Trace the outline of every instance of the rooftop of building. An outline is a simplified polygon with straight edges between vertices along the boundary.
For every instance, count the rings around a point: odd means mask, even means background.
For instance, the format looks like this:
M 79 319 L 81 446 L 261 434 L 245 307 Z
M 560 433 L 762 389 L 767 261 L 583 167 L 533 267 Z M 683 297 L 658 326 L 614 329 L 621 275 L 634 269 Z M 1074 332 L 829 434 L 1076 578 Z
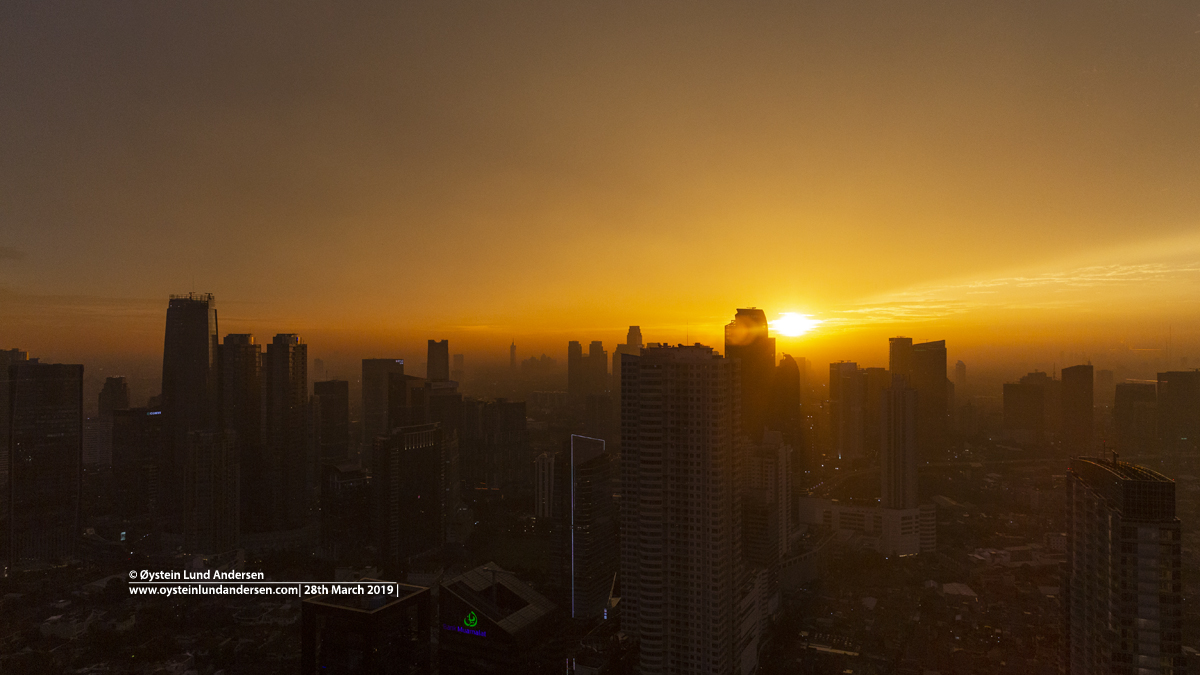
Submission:
M 555 609 L 555 605 L 544 596 L 493 562 L 489 562 L 443 583 L 443 589 L 452 593 L 475 610 L 481 613 L 510 635 L 515 634 L 546 616 Z
M 1082 463 L 1106 471 L 1119 480 L 1131 481 L 1160 482 L 1174 482 L 1173 480 L 1158 472 L 1143 466 L 1121 461 L 1117 459 L 1109 460 L 1097 457 L 1093 458 L 1081 457 L 1073 460 L 1073 468 L 1075 462 Z

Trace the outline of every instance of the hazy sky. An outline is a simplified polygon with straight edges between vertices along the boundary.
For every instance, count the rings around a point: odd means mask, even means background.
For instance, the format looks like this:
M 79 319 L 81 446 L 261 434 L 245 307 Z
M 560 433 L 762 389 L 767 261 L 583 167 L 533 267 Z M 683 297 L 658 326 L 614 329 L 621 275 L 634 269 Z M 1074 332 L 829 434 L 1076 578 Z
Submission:
M 827 322 L 792 352 L 833 353 L 841 343 L 873 344 L 892 332 L 947 340 L 980 353 L 1000 342 L 1092 351 L 1124 342 L 1198 344 L 1200 317 L 1200 9 L 1194 2 L 485 3 L 155 2 L 6 2 L 0 6 L 0 344 L 71 359 L 106 353 L 160 353 L 167 294 L 196 290 L 216 293 L 223 332 L 300 332 L 320 351 L 383 352 L 429 337 L 450 337 L 455 348 L 501 352 L 514 336 L 527 353 L 565 350 L 566 339 L 617 341 L 628 324 L 641 324 L 649 339 L 720 341 L 720 327 L 740 305 L 807 313 Z

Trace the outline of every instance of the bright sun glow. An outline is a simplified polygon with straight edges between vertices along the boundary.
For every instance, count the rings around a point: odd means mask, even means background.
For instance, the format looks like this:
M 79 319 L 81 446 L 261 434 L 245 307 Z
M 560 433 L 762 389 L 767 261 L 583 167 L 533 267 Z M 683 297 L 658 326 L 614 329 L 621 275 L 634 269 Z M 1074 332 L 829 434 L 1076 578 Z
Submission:
M 806 334 L 822 323 L 820 320 L 810 318 L 810 315 L 794 313 L 782 313 L 779 319 L 769 322 L 770 328 L 781 335 L 788 337 L 797 337 Z

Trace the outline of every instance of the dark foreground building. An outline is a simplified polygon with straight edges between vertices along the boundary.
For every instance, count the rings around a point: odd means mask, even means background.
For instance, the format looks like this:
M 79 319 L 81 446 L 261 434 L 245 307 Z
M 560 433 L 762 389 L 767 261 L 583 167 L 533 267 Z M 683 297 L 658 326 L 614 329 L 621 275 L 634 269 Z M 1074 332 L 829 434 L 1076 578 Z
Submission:
M 328 595 L 305 598 L 302 603 L 302 638 L 301 673 L 308 675 L 334 673 L 340 675 L 426 675 L 431 672 L 431 645 L 432 607 L 430 589 L 423 587 L 380 581 L 381 585 L 399 586 L 399 595 Z
M 1158 472 L 1115 459 L 1076 458 L 1070 464 L 1068 561 L 1065 591 L 1065 671 L 1071 675 L 1120 674 L 1172 674 L 1186 672 L 1181 647 L 1181 558 L 1180 523 L 1175 513 L 1175 483 Z

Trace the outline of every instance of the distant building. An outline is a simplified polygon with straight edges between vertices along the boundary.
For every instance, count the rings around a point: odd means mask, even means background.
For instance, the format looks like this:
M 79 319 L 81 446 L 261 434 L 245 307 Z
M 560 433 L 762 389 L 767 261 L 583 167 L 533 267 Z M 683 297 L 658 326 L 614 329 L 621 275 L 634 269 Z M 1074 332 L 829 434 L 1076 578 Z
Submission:
M 227 334 L 219 348 L 221 381 L 220 428 L 232 432 L 239 465 L 239 477 L 246 489 L 240 490 L 241 504 L 239 510 L 243 531 L 249 532 L 261 530 L 265 525 L 261 520 L 269 507 L 265 502 L 267 495 L 261 488 L 267 482 L 263 440 L 263 425 L 262 351 L 252 334 Z
M 769 327 L 765 312 L 756 308 L 739 308 L 731 322 L 725 326 L 725 357 L 740 360 L 739 372 L 742 403 L 742 432 L 753 441 L 760 439 L 768 418 L 772 389 L 775 377 L 775 339 L 769 336 Z
M 1158 373 L 1157 394 L 1157 415 L 1160 439 L 1164 450 L 1194 449 L 1200 446 L 1200 369 L 1190 371 L 1175 371 Z
M 957 360 L 955 367 L 955 377 L 954 381 L 956 389 L 961 395 L 965 393 L 967 382 L 967 369 L 966 364 L 961 360 Z
M 448 340 L 437 341 L 429 339 L 427 353 L 427 379 L 437 382 L 450 380 L 450 360 Z
M 315 422 L 319 431 L 320 447 L 320 463 L 338 463 L 347 461 L 351 458 L 349 448 L 349 382 L 342 380 L 330 380 L 314 383 L 314 394 L 319 401 L 319 419 Z
M 1109 370 L 1100 370 L 1095 372 L 1095 383 L 1096 401 L 1099 406 L 1112 406 L 1114 403 L 1115 391 L 1115 383 L 1113 371 Z
M 911 337 L 894 337 L 889 339 L 889 371 L 893 374 L 911 378 L 913 374 L 913 342 Z
M 639 326 L 630 326 L 627 332 L 627 338 L 625 343 L 617 345 L 612 354 L 612 385 L 614 414 L 619 425 L 622 380 L 621 375 L 621 356 L 625 354 L 638 355 L 643 347 L 643 339 Z M 615 443 L 616 448 L 620 447 L 619 433 Z
M 277 334 L 267 347 L 263 365 L 264 419 L 263 431 L 264 441 L 262 483 L 247 486 L 263 494 L 262 511 L 251 520 L 256 527 L 266 531 L 294 529 L 306 524 L 312 511 L 317 467 L 315 448 L 311 447 L 307 368 L 307 346 L 296 334 Z
M 191 553 L 212 553 L 228 551 L 238 547 L 240 539 L 240 495 L 239 470 L 233 433 L 208 430 L 189 432 L 185 440 L 183 481 L 184 551 Z
M 943 456 L 948 447 L 948 414 L 947 361 L 945 340 L 917 343 L 912 346 L 912 373 L 908 385 L 918 392 L 917 427 L 917 441 L 919 457 L 923 461 L 932 461 Z
M 395 428 L 388 436 L 377 437 L 372 456 L 372 514 L 376 543 L 387 575 L 399 574 L 413 557 L 438 552 L 444 542 L 445 517 L 443 456 L 445 452 L 443 430 L 437 423 Z
M 788 535 L 791 530 L 791 467 L 793 448 L 785 442 L 781 432 L 766 431 L 761 443 L 753 446 L 745 459 L 745 476 L 742 495 L 743 544 L 746 560 L 753 566 L 765 571 L 767 576 L 767 615 L 774 615 L 780 603 L 778 569 L 788 552 Z
M 142 407 L 114 411 L 112 472 L 116 491 L 117 514 L 126 519 L 133 520 L 158 517 L 161 489 L 159 468 L 163 460 L 163 418 L 160 410 Z
M 465 485 L 479 497 L 494 496 L 499 497 L 503 491 L 520 492 L 531 495 L 533 491 L 532 477 L 529 467 L 534 458 L 529 452 L 528 434 L 525 402 L 515 402 L 499 399 L 489 402 L 474 400 L 463 400 L 463 428 L 460 442 L 462 447 L 462 469 Z
M 534 515 L 540 521 L 548 521 L 554 516 L 555 490 L 555 455 L 544 451 L 535 459 L 535 490 Z
M 114 411 L 129 408 L 130 404 L 128 383 L 125 377 L 108 377 L 98 396 L 98 429 L 96 455 L 96 463 L 103 467 L 110 467 L 112 462 L 112 435 L 113 415 Z
M 337 464 L 323 464 L 320 496 L 321 506 L 321 544 L 326 553 L 336 559 L 348 551 L 365 546 L 369 543 L 372 521 L 370 482 L 367 473 L 359 463 L 346 463 Z
M 564 512 L 562 516 L 567 536 L 568 556 L 568 594 L 570 616 L 576 619 L 599 619 L 603 617 L 612 585 L 619 568 L 618 531 L 618 515 L 613 496 L 617 488 L 617 456 L 607 451 L 604 440 L 571 435 L 566 465 L 554 468 L 562 473 Z
M 917 466 L 918 462 L 916 429 L 918 400 L 916 391 L 908 387 L 904 376 L 893 376 L 891 386 L 883 392 L 882 435 L 882 445 L 880 454 L 881 472 L 881 506 L 886 509 L 912 509 L 918 507 L 917 480 Z
M 1061 373 L 1061 394 L 1062 442 L 1064 451 L 1072 457 L 1091 453 L 1094 424 L 1094 385 L 1093 368 L 1090 364 L 1064 368 Z
M 1068 549 L 1063 600 L 1065 608 L 1065 672 L 1074 675 L 1091 675 L 1095 673 L 1181 673 L 1185 664 L 1181 646 L 1182 632 L 1181 528 L 1175 510 L 1175 483 L 1157 472 L 1129 463 L 1096 458 L 1073 458 L 1069 473 L 1069 520 Z
M 589 395 L 604 394 L 608 389 L 608 373 L 607 354 L 600 341 L 592 341 L 585 356 L 581 344 L 576 340 L 568 343 L 568 395 L 574 403 L 584 403 Z
M 388 418 L 389 374 L 404 374 L 404 359 L 380 358 L 362 359 L 361 398 L 363 421 L 363 430 L 362 447 L 368 456 L 375 438 L 388 432 Z M 364 457 L 365 462 L 370 457 Z
M 6 380 L 6 406 L 2 423 L 5 431 L 9 462 L 6 490 L 8 499 L 2 536 L 8 567 L 15 568 L 51 564 L 67 560 L 75 555 L 80 534 L 80 508 L 82 468 L 82 383 L 84 369 L 82 365 L 44 364 L 35 359 L 15 360 L 9 355 Z
M 829 398 L 830 426 L 832 433 L 834 455 L 838 460 L 848 463 L 865 460 L 866 426 L 866 374 L 853 362 L 839 362 L 830 364 Z
M 1157 389 L 1155 384 L 1147 383 L 1125 382 L 1114 385 L 1113 419 L 1117 448 L 1121 452 L 1130 453 L 1151 450 L 1157 446 L 1158 433 L 1157 412 Z
M 510 346 L 509 354 L 510 356 L 510 371 L 515 372 L 517 363 L 515 339 Z
M 825 527 L 834 531 L 844 538 L 856 538 L 864 545 L 885 556 L 907 556 L 936 552 L 936 506 L 929 504 L 907 509 L 891 509 L 870 505 L 855 504 L 811 497 L 801 497 L 800 502 L 800 521 L 808 525 Z
M 432 649 L 431 631 L 433 620 L 431 593 L 428 588 L 389 581 L 379 581 L 368 586 L 391 586 L 397 589 L 394 595 L 379 594 L 361 595 L 332 594 L 306 597 L 301 604 L 301 674 L 308 675 L 335 673 L 342 675 L 428 675 L 433 672 L 431 663 Z M 376 582 L 372 578 L 363 582 Z

